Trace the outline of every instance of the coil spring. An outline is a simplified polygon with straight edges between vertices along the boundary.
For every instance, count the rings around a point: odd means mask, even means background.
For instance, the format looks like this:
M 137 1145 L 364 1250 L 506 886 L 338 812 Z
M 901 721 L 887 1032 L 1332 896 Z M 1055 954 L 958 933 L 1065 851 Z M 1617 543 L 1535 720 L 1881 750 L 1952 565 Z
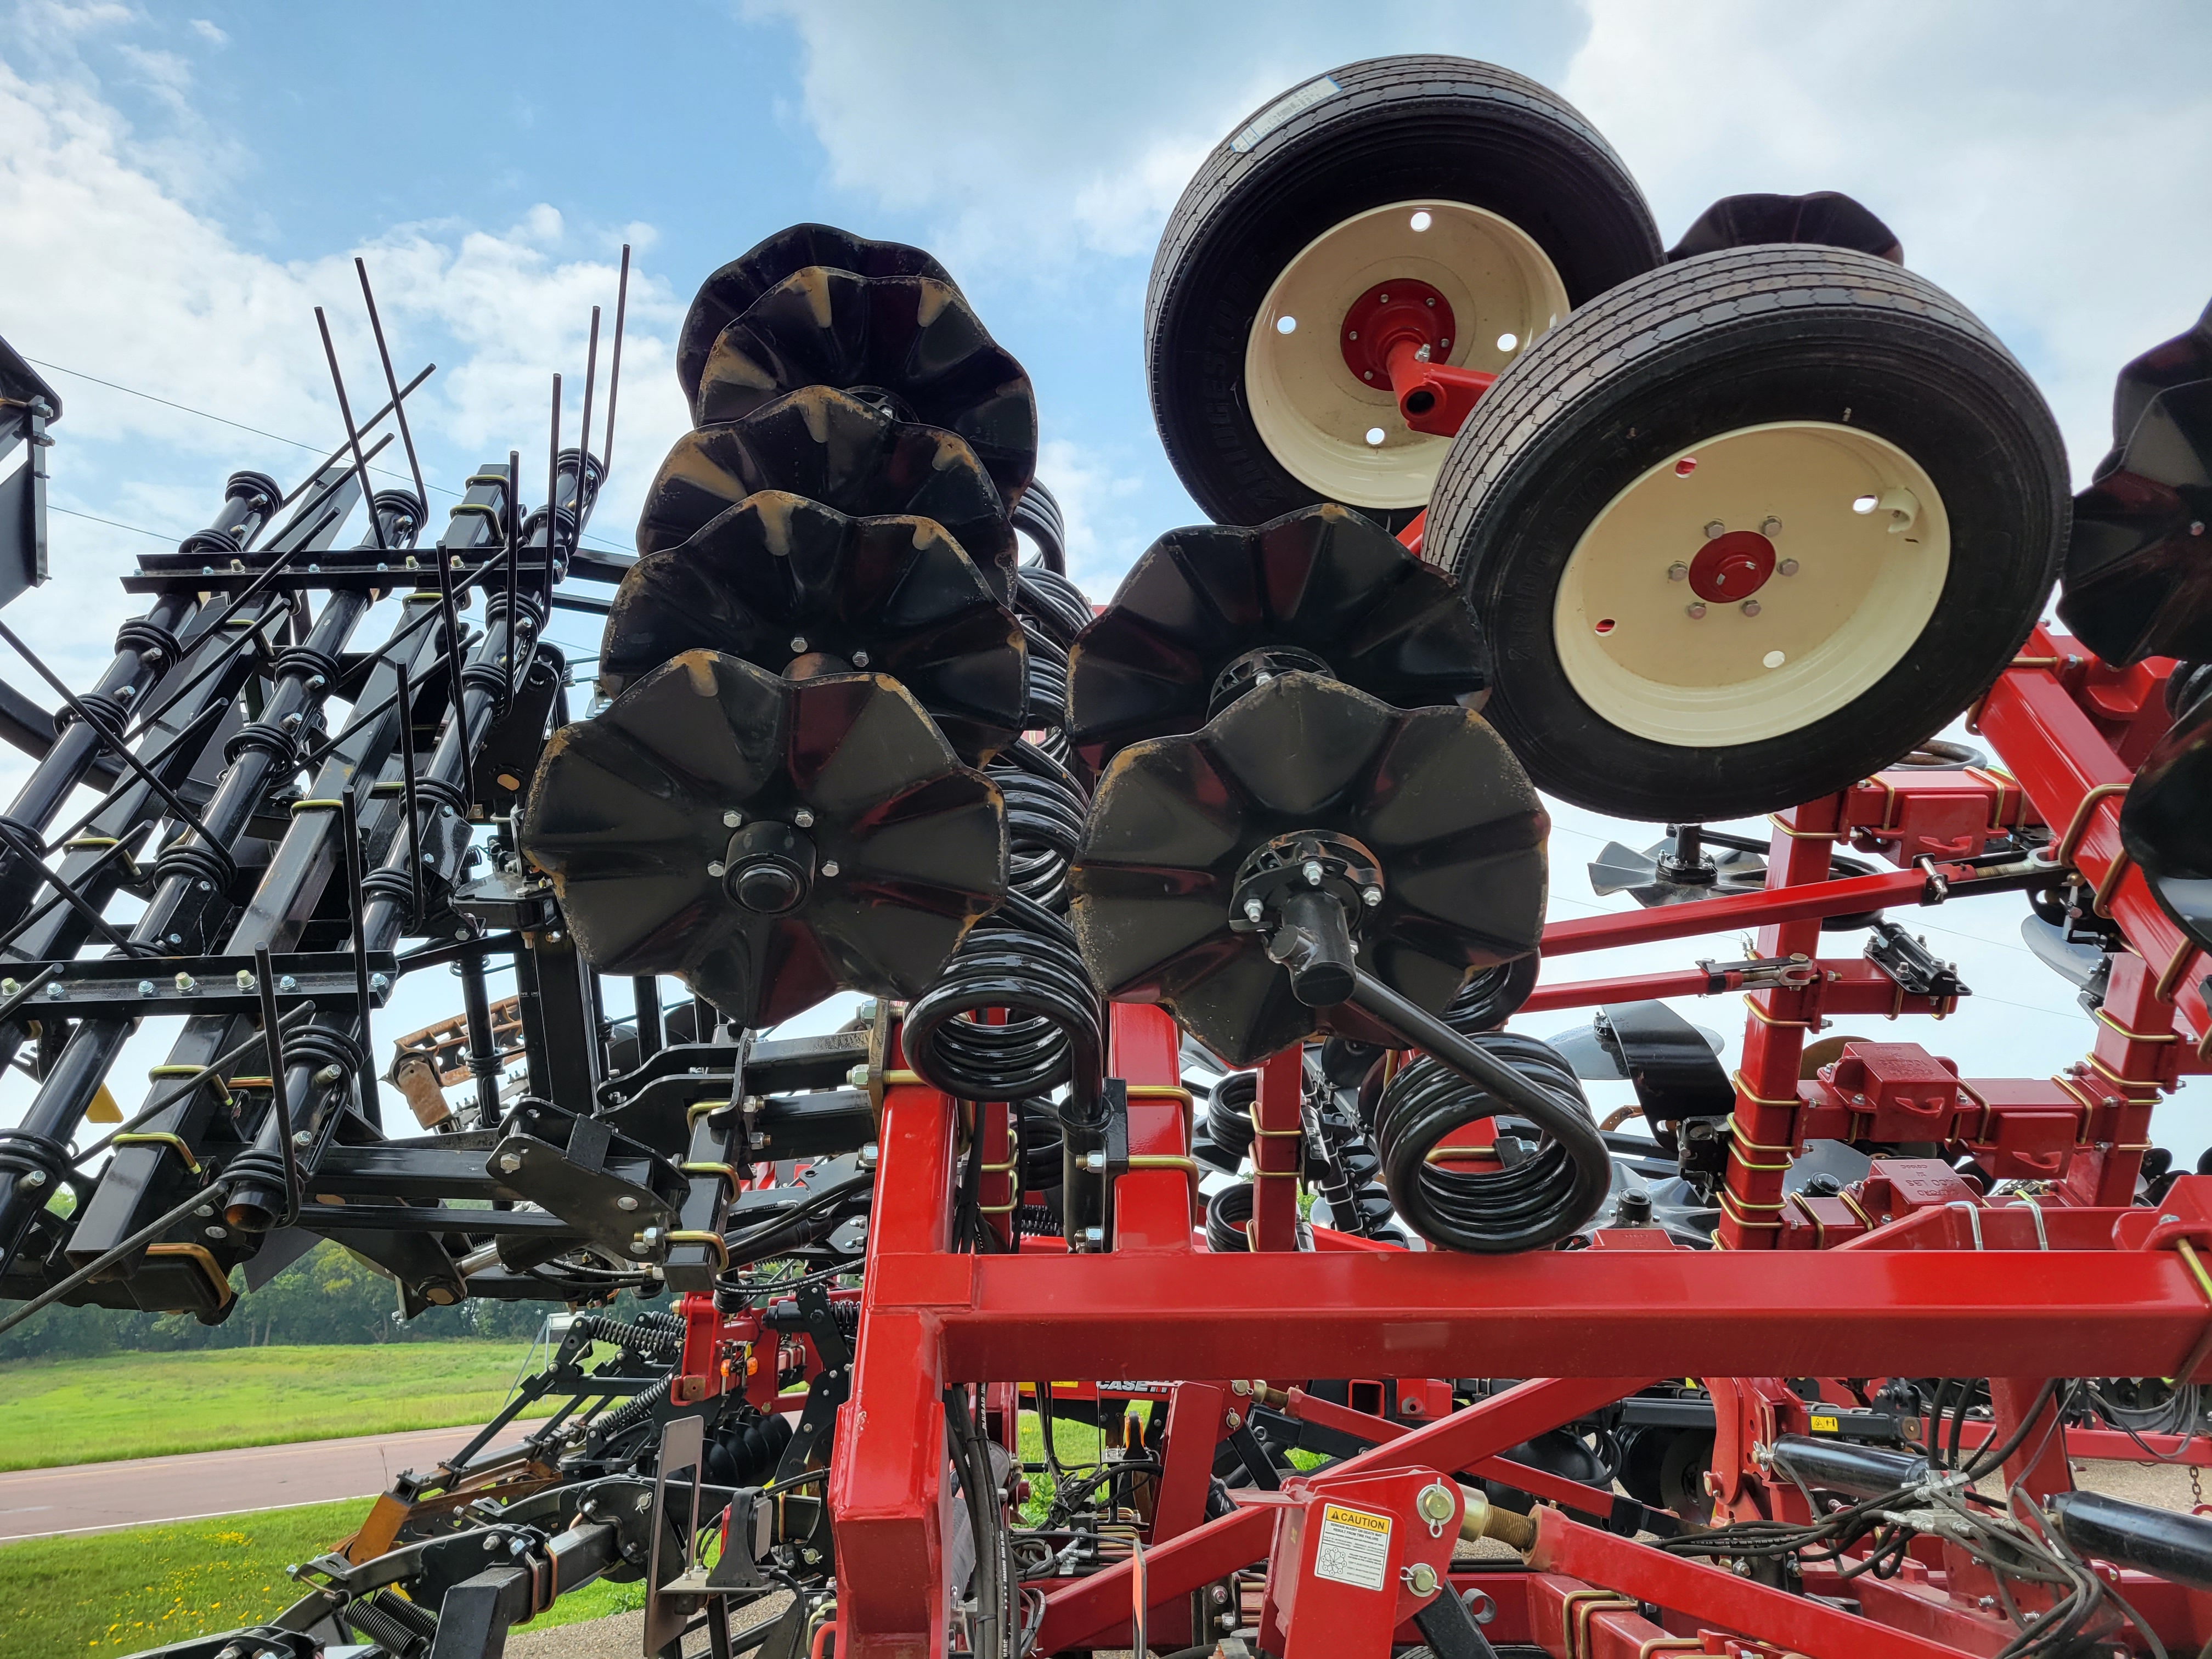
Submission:
M 1000 787 L 1006 804 L 1009 850 L 1010 888 L 1057 915 L 1065 915 L 1068 904 L 1067 871 L 1080 845 L 1089 797 L 1072 772 L 1041 748 L 1024 741 L 1017 743 L 988 768 L 988 774 Z
M 1500 1254 L 1547 1248 L 1583 1227 L 1603 1197 L 1606 1172 L 1584 1170 L 1547 1135 L 1524 1158 L 1496 1170 L 1455 1170 L 1428 1162 L 1428 1153 L 1456 1129 L 1481 1119 L 1499 1117 L 1507 1103 L 1426 1054 L 1404 1066 L 1382 1092 L 1374 1130 L 1383 1183 L 1401 1219 L 1423 1238 L 1443 1248 L 1474 1253 Z M 1549 1045 L 1519 1034 L 1490 1031 L 1469 1039 L 1588 1115 L 1588 1103 L 1568 1061 Z
M 1063 765 L 1072 752 L 1061 727 L 1064 724 L 1069 647 L 1092 619 L 1089 601 L 1073 583 L 1048 568 L 1025 565 L 1018 570 L 1013 607 L 1022 623 L 1028 650 L 1029 720 L 1045 733 L 1040 746 Z
M 609 1315 L 587 1315 L 578 1317 L 570 1330 L 583 1329 L 587 1339 L 618 1346 L 642 1357 L 672 1359 L 681 1358 L 684 1337 L 680 1328 L 673 1331 L 619 1320 Z
M 155 872 L 157 881 L 163 882 L 179 878 L 207 882 L 216 893 L 227 891 L 236 873 L 236 864 L 226 848 L 200 841 L 196 835 L 188 839 L 179 839 L 163 850 L 155 862 Z
M 386 1588 L 349 1604 L 343 1617 L 356 1632 L 397 1659 L 416 1659 L 434 1639 L 438 1620 L 434 1614 Z
M 1032 480 L 1010 514 L 1010 522 L 1017 531 L 1029 535 L 1038 546 L 1042 568 L 1057 574 L 1065 574 L 1065 520 L 1055 497 L 1043 483 Z
M 1003 906 L 975 925 L 933 988 L 908 1008 L 903 1036 L 909 1065 L 933 1087 L 956 1098 L 975 1101 L 1020 1099 L 1074 1082 L 1079 1054 L 1089 1067 L 1103 1052 L 1104 1010 L 1066 921 L 1020 893 L 1011 893 Z M 1007 1011 L 1006 1024 L 996 1025 L 966 1018 L 990 1008 Z
M 283 1044 L 287 1067 L 312 1066 L 318 1072 L 335 1066 L 348 1078 L 358 1078 L 365 1069 L 367 1062 L 362 1045 L 349 1033 L 330 1026 L 315 1024 L 286 1034 Z
M 181 653 L 181 642 L 176 634 L 144 617 L 125 622 L 118 629 L 114 639 L 113 648 L 117 653 L 135 652 L 143 659 L 162 658 L 173 662 Z
M 179 541 L 178 551 L 180 556 L 198 556 L 207 560 L 232 558 L 242 550 L 243 540 L 232 531 L 211 527 L 193 532 Z
M 128 723 L 128 707 L 116 697 L 99 690 L 82 694 L 77 699 L 84 717 L 104 737 L 118 742 Z M 53 716 L 58 734 L 80 718 L 79 708 L 65 702 Z
M 1258 1073 L 1247 1071 L 1231 1073 L 1216 1085 L 1208 1101 L 1205 1121 L 1206 1137 L 1233 1168 L 1239 1160 L 1249 1155 L 1256 1133 L 1252 1114 L 1256 1100 Z
M 673 1376 L 664 1376 L 588 1426 L 586 1436 L 588 1445 L 598 1449 L 639 1424 L 648 1420 L 653 1412 L 668 1397 L 673 1382 Z
M 1050 1099 L 1034 1096 L 1014 1103 L 1021 1161 L 1019 1172 L 1023 1190 L 1043 1192 L 1060 1187 L 1063 1177 L 1062 1154 L 1065 1132 Z M 1055 1214 L 1048 1231 L 1057 1232 L 1060 1223 Z
M 1248 1182 L 1224 1188 L 1212 1195 L 1206 1206 L 1206 1232 L 1209 1249 L 1216 1253 L 1242 1252 L 1250 1250 L 1250 1237 L 1244 1229 L 1253 1218 L 1256 1188 Z
M 1048 1205 L 1023 1205 L 1013 1214 L 1018 1232 L 1024 1237 L 1052 1237 L 1059 1235 L 1064 1224 L 1059 1212 Z

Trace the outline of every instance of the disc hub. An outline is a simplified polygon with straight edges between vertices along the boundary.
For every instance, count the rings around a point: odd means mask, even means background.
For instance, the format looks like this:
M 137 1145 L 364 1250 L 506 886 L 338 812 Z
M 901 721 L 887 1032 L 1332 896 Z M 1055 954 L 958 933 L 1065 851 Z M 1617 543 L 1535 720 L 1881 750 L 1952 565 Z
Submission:
M 1373 285 L 1352 303 L 1341 323 L 1340 345 L 1346 367 L 1364 384 L 1387 389 L 1390 386 L 1389 354 L 1400 343 L 1428 348 L 1435 362 L 1445 361 L 1457 331 L 1453 308 L 1443 293 L 1431 284 L 1411 278 L 1392 278 Z
M 748 824 L 732 836 L 724 862 L 723 884 L 729 896 L 744 908 L 760 915 L 781 915 L 794 910 L 806 900 L 815 872 L 815 848 L 811 839 L 789 825 L 770 820 Z
M 1777 555 L 1772 541 L 1757 531 L 1729 531 L 1708 539 L 1690 563 L 1688 581 L 1698 598 L 1711 604 L 1734 604 L 1753 597 L 1765 585 L 1776 568 Z

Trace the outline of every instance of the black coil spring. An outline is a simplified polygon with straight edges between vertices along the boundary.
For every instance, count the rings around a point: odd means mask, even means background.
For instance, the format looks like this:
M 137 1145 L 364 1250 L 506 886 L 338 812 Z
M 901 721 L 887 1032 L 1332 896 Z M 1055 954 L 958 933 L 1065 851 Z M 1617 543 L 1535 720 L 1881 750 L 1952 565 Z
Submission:
M 790 1419 L 777 1413 L 725 1424 L 716 1431 L 708 1454 L 708 1475 L 719 1484 L 741 1487 L 764 1485 L 772 1478 L 794 1432 Z
M 672 1375 L 659 1379 L 602 1418 L 590 1425 L 586 1432 L 589 1443 L 599 1447 L 635 1425 L 648 1419 L 654 1409 L 668 1397 L 673 1381 Z
M 1216 1085 L 1207 1104 L 1205 1120 L 1205 1136 L 1233 1168 L 1237 1161 L 1249 1155 L 1256 1133 L 1253 1116 L 1259 1077 L 1257 1072 L 1231 1073 Z
M 1048 1192 L 1060 1186 L 1063 1176 L 1062 1161 L 1065 1132 L 1051 1099 L 1036 1096 L 1014 1103 L 1020 1152 L 1020 1179 L 1024 1191 Z M 1057 1231 L 1060 1222 L 1055 1213 L 1050 1231 Z
M 228 530 L 210 527 L 193 532 L 180 541 L 178 550 L 179 555 L 197 556 L 211 561 L 217 558 L 227 560 L 237 555 L 243 546 L 243 541 L 238 535 Z
M 299 764 L 302 747 L 298 732 L 305 726 L 303 721 L 289 727 L 266 721 L 252 721 L 243 726 L 226 741 L 222 752 L 226 763 L 235 763 L 243 754 L 257 752 L 268 755 L 279 770 L 287 774 Z
M 988 775 L 1000 786 L 1007 815 L 1010 888 L 1055 914 L 1066 914 L 1068 900 L 1066 874 L 1081 842 L 1089 796 L 1073 773 L 1042 749 L 1024 740 L 1014 744 L 988 767 Z
M 42 834 L 32 824 L 0 813 L 0 843 L 20 857 L 34 861 L 42 858 L 46 850 Z
M 224 1171 L 226 1185 L 234 1197 L 244 1188 L 254 1188 L 280 1194 L 280 1205 L 288 1211 L 290 1203 L 286 1168 L 281 1150 L 254 1146 L 233 1159 Z M 280 1218 L 287 1223 L 292 1218 L 288 1212 Z
M 1091 621 L 1092 613 L 1086 597 L 1063 576 L 1039 566 L 1024 566 L 1018 574 L 1013 606 L 1023 625 L 1028 652 L 1028 716 L 1032 725 L 1048 733 L 1042 745 L 1054 759 L 1065 763 L 1069 750 L 1060 727 L 1064 724 L 1069 647 Z
M 362 877 L 362 890 L 365 902 L 387 901 L 401 912 L 406 925 L 410 931 L 423 920 L 413 914 L 413 903 L 415 884 L 411 872 L 404 869 L 381 866 Z
M 81 712 L 95 730 L 109 739 L 119 741 L 128 722 L 128 707 L 118 698 L 98 690 L 80 695 L 75 706 L 65 703 L 55 713 L 54 724 L 58 733 L 79 720 Z
M 459 816 L 468 809 L 469 802 L 466 792 L 459 783 L 428 774 L 417 777 L 415 789 L 420 802 L 450 809 L 452 815 Z
M 181 641 L 173 632 L 144 617 L 128 620 L 119 627 L 114 639 L 113 649 L 118 653 L 136 652 L 143 658 L 151 659 L 157 656 L 173 662 L 182 654 Z
M 1030 536 L 1038 547 L 1042 568 L 1055 574 L 1065 574 L 1065 526 L 1062 511 L 1052 493 L 1042 482 L 1031 481 L 1009 515 L 1013 528 Z
M 682 1328 L 673 1330 L 623 1321 L 605 1313 L 579 1316 L 570 1330 L 583 1330 L 587 1339 L 620 1346 L 643 1357 L 672 1359 L 680 1358 L 684 1345 Z
M 1014 1213 L 1015 1225 L 1022 1237 L 1057 1237 L 1060 1232 L 1064 1223 L 1060 1212 L 1051 1206 L 1043 1205 L 1023 1205 Z
M 349 1077 L 362 1076 L 367 1066 L 365 1052 L 360 1042 L 348 1032 L 327 1025 L 313 1024 L 286 1034 L 283 1044 L 287 1066 L 312 1066 L 319 1071 L 334 1066 Z
M 306 684 L 319 678 L 325 688 L 335 685 L 343 676 L 343 665 L 334 654 L 301 644 L 289 647 L 276 654 L 271 667 L 272 678 L 292 674 Z
M 974 1101 L 1019 1099 L 1074 1082 L 1079 1054 L 1093 1064 L 1103 1051 L 1105 1010 L 1084 964 L 1073 930 L 1065 920 L 1020 893 L 1011 893 L 1003 906 L 974 926 L 934 985 L 907 1010 L 903 1036 L 909 1065 L 933 1087 L 956 1098 Z M 1007 1023 L 998 1026 L 965 1017 L 989 1009 L 1007 1010 Z
M 437 1623 L 434 1614 L 386 1588 L 350 1603 L 344 1611 L 344 1620 L 354 1630 L 396 1659 L 418 1659 L 434 1639 Z
M 1216 1253 L 1249 1251 L 1252 1244 L 1244 1227 L 1253 1218 L 1255 1194 L 1255 1185 L 1246 1182 L 1224 1188 L 1212 1195 L 1206 1207 L 1206 1230 L 1208 1249 Z
M 1443 1249 L 1499 1255 L 1553 1245 L 1586 1224 L 1603 1199 L 1610 1171 L 1579 1166 L 1562 1146 L 1522 1119 L 1508 1117 L 1510 1104 L 1430 1056 L 1419 1055 L 1400 1070 L 1381 1095 L 1374 1132 L 1384 1185 L 1401 1218 L 1422 1237 Z M 1428 1163 L 1426 1155 L 1455 1129 L 1486 1117 L 1519 1127 L 1521 1138 L 1536 1138 L 1535 1149 L 1501 1169 L 1474 1170 Z M 1518 1034 L 1492 1031 L 1469 1039 L 1587 1116 L 1589 1106 L 1570 1064 L 1550 1045 Z
M 179 878 L 208 883 L 217 894 L 227 891 L 236 873 L 236 863 L 226 848 L 200 840 L 195 836 L 170 843 L 156 859 L 155 872 L 157 880 L 163 882 Z

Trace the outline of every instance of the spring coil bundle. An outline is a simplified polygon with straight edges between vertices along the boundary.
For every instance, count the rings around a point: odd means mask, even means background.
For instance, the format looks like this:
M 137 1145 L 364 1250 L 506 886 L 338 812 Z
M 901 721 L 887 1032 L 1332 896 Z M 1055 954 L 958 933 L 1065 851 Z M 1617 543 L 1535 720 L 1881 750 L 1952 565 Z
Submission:
M 1382 1092 L 1373 1127 L 1384 1185 L 1402 1221 L 1433 1245 L 1470 1253 L 1500 1254 L 1547 1248 L 1583 1226 L 1602 1189 L 1591 1190 L 1591 1178 L 1554 1139 L 1544 1135 L 1524 1157 L 1501 1145 L 1506 1161 L 1501 1169 L 1471 1170 L 1429 1161 L 1429 1154 L 1455 1130 L 1487 1117 L 1519 1129 L 1514 1142 L 1534 1134 L 1525 1121 L 1504 1117 L 1507 1104 L 1483 1087 L 1425 1054 L 1402 1067 Z M 1548 1044 L 1518 1034 L 1486 1030 L 1470 1039 L 1587 1118 L 1589 1106 L 1569 1062 Z

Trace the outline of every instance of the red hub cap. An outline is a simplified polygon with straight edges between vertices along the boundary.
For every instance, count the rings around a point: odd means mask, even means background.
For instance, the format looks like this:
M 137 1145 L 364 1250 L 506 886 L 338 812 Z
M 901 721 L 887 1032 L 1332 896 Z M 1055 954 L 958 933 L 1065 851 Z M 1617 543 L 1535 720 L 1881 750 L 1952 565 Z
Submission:
M 1443 294 L 1425 282 L 1394 279 L 1376 284 L 1354 301 L 1346 313 L 1340 328 L 1340 349 L 1349 369 L 1364 383 L 1387 390 L 1392 386 L 1387 357 L 1392 347 L 1403 340 L 1429 346 L 1437 363 L 1447 359 L 1456 331 L 1452 310 Z
M 1698 598 L 1709 603 L 1735 603 L 1752 597 L 1766 583 L 1776 568 L 1776 553 L 1773 544 L 1765 535 L 1751 531 L 1729 532 L 1706 541 L 1689 566 L 1689 584 Z

